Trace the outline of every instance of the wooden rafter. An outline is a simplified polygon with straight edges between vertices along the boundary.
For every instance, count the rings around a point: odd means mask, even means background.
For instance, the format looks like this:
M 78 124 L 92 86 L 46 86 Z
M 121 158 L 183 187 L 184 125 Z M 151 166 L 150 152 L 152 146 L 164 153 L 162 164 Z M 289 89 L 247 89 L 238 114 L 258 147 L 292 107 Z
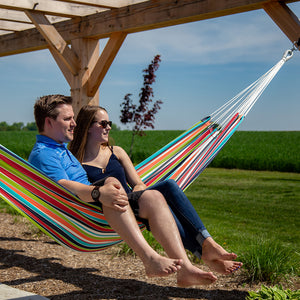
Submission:
M 278 26 L 290 40 L 293 43 L 299 43 L 294 45 L 297 46 L 300 51 L 300 26 L 300 22 L 296 15 L 292 12 L 286 4 L 282 2 L 268 2 L 270 3 L 266 3 L 263 7 L 264 9 Z
M 110 0 L 56 0 L 58 1 L 74 3 L 79 4 L 94 6 L 98 7 L 109 8 L 119 8 L 123 6 L 127 6 L 133 4 L 133 1 L 129 0 L 116 0 L 118 1 Z M 138 1 L 134 1 L 134 3 L 137 3 Z M 141 2 L 144 0 L 139 1 Z
M 56 23 L 54 25 L 66 42 L 70 43 L 72 39 L 85 38 L 92 38 L 97 39 L 108 38 L 113 32 L 122 32 L 131 33 L 168 26 L 206 19 L 219 17 L 231 14 L 244 12 L 257 9 L 261 9 L 268 3 L 278 1 L 254 0 L 182 0 L 180 1 L 168 0 L 145 1 L 125 7 L 110 9 L 97 13 Z M 48 48 L 47 42 L 40 37 L 40 33 L 35 29 L 29 29 L 18 33 L 5 35 L 0 36 L 0 56 L 9 55 Z M 300 0 L 285 1 L 285 3 L 296 2 Z M 46 15 L 49 14 L 49 10 L 42 12 Z M 10 0 L 3 0 L 0 4 L 0 9 L 3 2 Z M 40 0 L 41 3 L 46 0 Z M 59 2 L 64 4 L 64 1 Z M 74 5 L 74 3 L 67 3 Z M 56 14 L 58 10 L 56 7 Z
M 117 32 L 112 34 L 107 43 L 93 70 L 89 79 L 87 82 L 88 86 L 88 95 L 93 96 L 98 89 L 110 67 L 125 39 L 127 34 L 122 32 Z
M 74 3 L 70 3 L 66 1 L 60 1 L 59 6 L 57 1 L 47 0 L 38 0 L 40 1 L 32 0 L 1 0 L 0 7 L 1 8 L 19 11 L 34 10 L 45 14 L 61 16 L 68 17 L 72 18 L 73 17 L 83 16 L 101 12 L 107 9 L 100 6 L 97 7 L 88 5 L 82 5 Z
M 63 39 L 59 33 L 55 28 L 42 13 L 37 12 L 33 11 L 26 11 L 27 15 L 48 43 L 49 47 L 51 47 L 56 53 L 72 73 L 74 75 L 78 75 L 78 58 L 76 54 L 69 48 L 67 42 Z
M 127 34 L 218 17 L 260 9 L 264 9 L 289 39 L 293 42 L 300 40 L 300 23 L 298 18 L 289 8 L 286 4 L 300 1 L 299 0 L 209 0 L 70 0 L 0 0 L 0 57 L 20 53 L 39 50 L 48 48 L 69 84 L 74 103 L 74 110 L 76 114 L 81 106 L 88 103 L 99 104 L 99 88 L 122 44 Z M 101 54 L 99 52 L 99 40 L 109 38 Z

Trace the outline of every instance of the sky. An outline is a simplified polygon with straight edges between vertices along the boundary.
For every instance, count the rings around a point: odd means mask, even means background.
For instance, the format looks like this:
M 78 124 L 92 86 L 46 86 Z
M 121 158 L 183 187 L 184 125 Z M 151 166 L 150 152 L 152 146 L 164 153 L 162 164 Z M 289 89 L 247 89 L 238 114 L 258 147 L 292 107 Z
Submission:
M 129 128 L 119 122 L 121 105 L 126 94 L 131 93 L 133 102 L 137 103 L 143 82 L 143 71 L 157 54 L 161 55 L 161 62 L 156 75 L 156 81 L 152 86 L 154 93 L 154 101 L 163 100 L 161 108 L 155 116 L 155 130 L 185 130 L 201 119 L 209 115 L 265 73 L 281 59 L 285 51 L 292 48 L 292 43 L 266 13 L 263 9 L 229 16 L 131 34 L 126 37 L 125 41 L 100 87 L 100 105 L 107 108 L 111 120 L 122 129 Z M 1 100 L 0 122 L 4 121 L 10 124 L 14 122 L 33 122 L 33 104 L 39 96 L 50 94 L 61 94 L 70 95 L 70 88 L 48 50 L 34 52 L 4 57 L 0 57 L 0 78 Z M 300 61 L 300 51 L 295 51 L 292 59 L 286 62 L 242 123 L 238 130 L 261 131 L 300 131 L 299 75 Z M 300 3 L 288 4 L 293 11 L 300 19 Z M 100 41 L 100 46 L 104 45 L 106 41 Z

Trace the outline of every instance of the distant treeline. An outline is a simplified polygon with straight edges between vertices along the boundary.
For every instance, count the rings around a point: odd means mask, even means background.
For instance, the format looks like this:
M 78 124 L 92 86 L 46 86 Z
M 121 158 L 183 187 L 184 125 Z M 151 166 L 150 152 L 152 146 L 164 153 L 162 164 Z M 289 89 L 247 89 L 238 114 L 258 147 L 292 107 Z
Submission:
M 0 122 L 0 131 L 35 131 L 37 130 L 37 126 L 36 126 L 35 122 L 30 122 L 25 125 L 23 122 L 16 122 L 11 125 L 10 125 L 6 122 Z
M 6 122 L 0 122 L 0 131 L 37 131 L 37 127 L 35 122 L 30 122 L 26 124 L 25 124 L 22 122 L 16 122 L 11 125 L 10 125 Z M 112 129 L 116 131 L 120 130 L 120 128 L 115 125 L 117 124 L 112 124 Z

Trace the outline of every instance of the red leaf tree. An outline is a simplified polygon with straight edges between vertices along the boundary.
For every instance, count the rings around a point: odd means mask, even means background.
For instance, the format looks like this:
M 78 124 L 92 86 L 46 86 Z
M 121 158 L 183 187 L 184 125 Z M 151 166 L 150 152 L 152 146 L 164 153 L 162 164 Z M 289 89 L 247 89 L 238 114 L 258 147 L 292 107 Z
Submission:
M 125 124 L 129 124 L 133 123 L 132 134 L 132 138 L 129 155 L 131 158 L 134 141 L 134 137 L 137 135 L 145 135 L 144 129 L 150 128 L 154 129 L 155 115 L 161 107 L 160 106 L 163 102 L 160 100 L 153 102 L 154 95 L 153 90 L 151 86 L 155 81 L 156 76 L 155 72 L 159 69 L 160 55 L 156 55 L 151 63 L 148 68 L 143 70 L 144 76 L 143 74 L 144 79 L 143 86 L 139 95 L 139 101 L 138 105 L 134 104 L 131 98 L 132 94 L 126 94 L 123 103 L 119 106 L 121 106 L 121 114 L 120 119 L 121 123 Z

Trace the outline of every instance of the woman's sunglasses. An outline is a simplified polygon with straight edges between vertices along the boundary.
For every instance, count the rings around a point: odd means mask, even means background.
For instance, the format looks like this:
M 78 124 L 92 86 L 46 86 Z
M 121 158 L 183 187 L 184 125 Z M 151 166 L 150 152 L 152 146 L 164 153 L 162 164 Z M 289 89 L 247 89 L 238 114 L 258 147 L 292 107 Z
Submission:
M 108 124 L 111 128 L 112 124 L 112 121 L 103 120 L 101 121 L 94 121 L 91 123 L 98 123 L 101 127 L 105 129 L 107 126 Z

